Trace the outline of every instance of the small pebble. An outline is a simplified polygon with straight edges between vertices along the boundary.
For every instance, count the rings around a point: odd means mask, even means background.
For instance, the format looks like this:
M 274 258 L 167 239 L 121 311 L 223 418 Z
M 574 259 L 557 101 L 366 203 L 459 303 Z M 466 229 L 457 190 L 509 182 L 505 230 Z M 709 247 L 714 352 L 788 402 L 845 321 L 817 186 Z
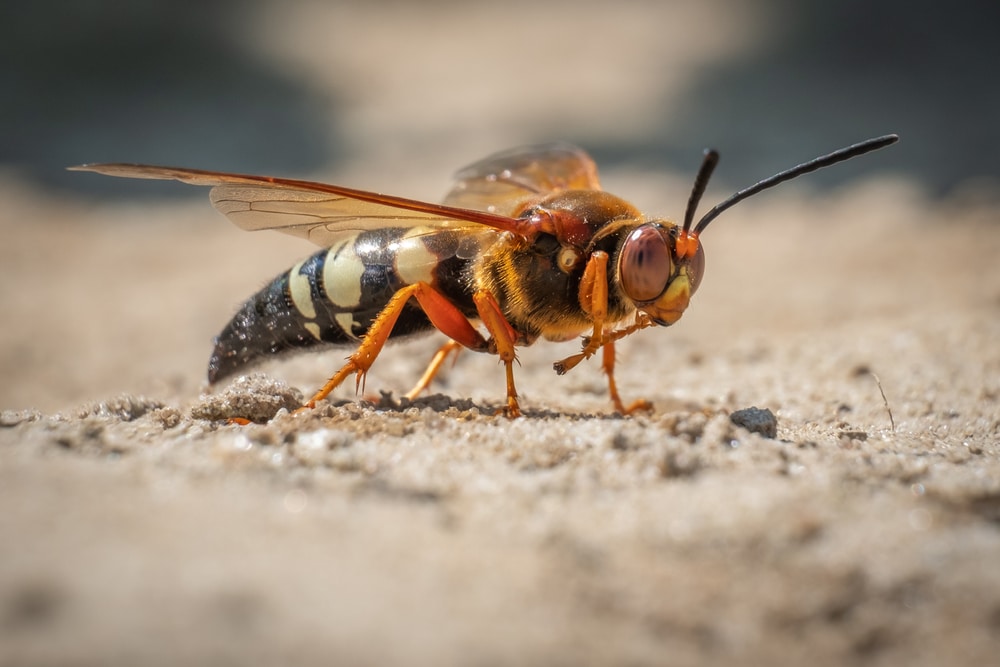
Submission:
M 757 433 L 765 437 L 772 439 L 776 437 L 777 431 L 777 421 L 775 415 L 768 409 L 762 409 L 755 407 L 751 407 L 735 411 L 730 416 L 730 420 L 735 424 L 751 432 Z

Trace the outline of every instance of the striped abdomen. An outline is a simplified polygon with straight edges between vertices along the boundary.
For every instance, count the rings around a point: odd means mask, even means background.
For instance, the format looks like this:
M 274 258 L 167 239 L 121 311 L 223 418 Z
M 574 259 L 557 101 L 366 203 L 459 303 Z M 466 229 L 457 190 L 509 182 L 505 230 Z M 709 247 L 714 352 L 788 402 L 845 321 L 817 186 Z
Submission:
M 345 236 L 343 241 L 304 260 L 280 275 L 246 302 L 216 339 L 208 371 L 209 382 L 216 382 L 270 356 L 322 345 L 355 344 L 363 337 L 371 323 L 396 291 L 407 285 L 420 281 L 431 283 L 471 318 L 476 312 L 467 288 L 471 262 L 480 252 L 479 244 L 491 238 L 458 230 L 433 230 L 429 228 L 381 228 Z M 393 338 L 431 330 L 433 326 L 415 303 L 406 306 L 392 332 Z

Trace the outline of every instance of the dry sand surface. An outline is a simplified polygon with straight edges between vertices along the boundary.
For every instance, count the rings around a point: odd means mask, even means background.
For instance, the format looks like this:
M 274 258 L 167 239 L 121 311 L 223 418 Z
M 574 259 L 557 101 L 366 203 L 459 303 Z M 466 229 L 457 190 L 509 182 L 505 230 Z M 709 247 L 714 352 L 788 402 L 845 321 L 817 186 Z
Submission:
M 60 224 L 72 202 L 37 207 L 9 185 L 3 263 L 31 289 L 5 292 L 3 406 L 0 436 L 0 655 L 5 663 L 120 664 L 235 663 L 258 657 L 294 665 L 340 655 L 346 663 L 711 663 L 716 661 L 797 664 L 814 655 L 884 664 L 937 664 L 954 655 L 971 664 L 1000 650 L 1000 410 L 1000 279 L 995 268 L 1000 242 L 994 210 L 930 203 L 902 183 L 877 180 L 822 197 L 777 194 L 733 212 L 706 234 L 707 280 L 684 319 L 672 329 L 643 331 L 622 345 L 619 382 L 626 397 L 644 396 L 656 405 L 653 414 L 624 418 L 612 415 L 596 363 L 559 378 L 550 367 L 577 344 L 541 344 L 523 351 L 518 375 L 526 416 L 516 422 L 492 416 L 502 397 L 502 373 L 493 358 L 466 353 L 426 398 L 405 406 L 392 398 L 356 403 L 348 389 L 312 413 L 239 428 L 219 420 L 234 400 L 273 413 L 295 393 L 275 377 L 309 392 L 344 354 L 299 357 L 209 396 L 198 383 L 212 330 L 231 312 L 236 282 L 251 292 L 277 254 L 268 240 L 232 230 L 207 207 L 160 206 L 141 243 L 129 236 L 136 210 L 97 209 Z M 388 348 L 368 380 L 369 391 L 404 391 L 439 342 L 433 338 Z M 732 425 L 728 413 L 752 406 L 772 409 L 779 421 L 774 439 Z M 18 222 L 42 214 L 56 220 L 40 230 Z
M 936 200 L 902 177 L 874 176 L 826 192 L 795 184 L 749 201 L 721 217 L 706 233 L 707 277 L 684 318 L 672 328 L 643 331 L 620 344 L 619 385 L 626 400 L 643 397 L 655 404 L 652 413 L 625 418 L 613 414 L 598 363 L 589 362 L 558 378 L 550 364 L 578 350 L 578 342 L 524 348 L 517 373 L 525 416 L 515 421 L 492 415 L 503 398 L 503 375 L 494 358 L 466 352 L 423 399 L 400 401 L 442 339 L 431 337 L 389 347 L 370 374 L 362 401 L 347 387 L 306 415 L 281 409 L 320 384 L 347 353 L 342 349 L 263 366 L 260 374 L 209 391 L 202 380 L 212 338 L 244 297 L 313 249 L 295 238 L 239 233 L 202 201 L 97 204 L 46 192 L 7 173 L 0 184 L 0 310 L 0 508 L 0 665 L 455 664 L 839 664 L 896 665 L 991 664 L 1000 648 L 1000 207 L 970 192 Z M 606 186 L 652 212 L 680 216 L 690 175 L 620 168 L 605 175 Z M 428 199 L 443 190 L 448 173 L 480 149 L 460 141 L 411 171 L 396 191 Z M 340 183 L 387 190 L 408 170 L 381 154 L 362 164 L 341 166 Z M 756 406 L 777 416 L 776 438 L 750 432 L 730 421 L 731 412 Z M 249 407 L 272 420 L 247 426 L 228 425 L 224 417 Z

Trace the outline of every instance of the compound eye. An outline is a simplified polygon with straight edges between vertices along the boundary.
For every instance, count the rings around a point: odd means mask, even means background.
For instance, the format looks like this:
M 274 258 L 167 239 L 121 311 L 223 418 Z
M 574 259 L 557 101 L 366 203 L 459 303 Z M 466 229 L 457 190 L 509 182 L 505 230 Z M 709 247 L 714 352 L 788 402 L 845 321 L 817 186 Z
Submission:
M 671 252 L 664 237 L 656 226 L 647 224 L 637 228 L 627 237 L 623 245 L 619 262 L 620 278 L 623 290 L 630 299 L 636 302 L 646 302 L 654 300 L 662 294 L 673 271 Z
M 705 268 L 705 256 L 703 247 L 699 242 L 695 256 L 689 260 L 688 271 L 691 292 L 692 296 L 696 291 L 701 283 Z

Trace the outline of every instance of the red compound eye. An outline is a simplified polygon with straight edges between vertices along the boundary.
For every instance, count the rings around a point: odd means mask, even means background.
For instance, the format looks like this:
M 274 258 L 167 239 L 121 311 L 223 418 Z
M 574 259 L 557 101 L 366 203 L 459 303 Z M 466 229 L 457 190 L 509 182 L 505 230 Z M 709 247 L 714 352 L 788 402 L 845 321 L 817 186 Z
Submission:
M 647 224 L 636 228 L 626 239 L 622 247 L 619 262 L 619 275 L 623 290 L 630 299 L 638 303 L 653 301 L 662 294 L 673 271 L 673 266 L 670 249 L 659 228 L 653 225 Z
M 703 247 L 699 242 L 695 255 L 689 261 L 688 272 L 692 295 L 696 292 L 702 280 L 705 268 L 705 256 Z

